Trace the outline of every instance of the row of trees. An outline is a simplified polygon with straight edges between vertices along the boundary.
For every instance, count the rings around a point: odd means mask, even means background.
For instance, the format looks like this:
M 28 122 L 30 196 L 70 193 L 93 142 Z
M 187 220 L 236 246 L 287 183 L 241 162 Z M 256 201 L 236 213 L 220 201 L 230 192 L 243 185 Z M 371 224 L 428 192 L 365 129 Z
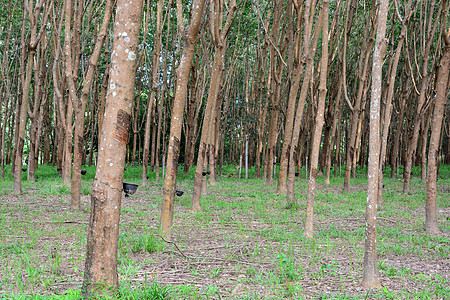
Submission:
M 423 0 L 387 1 L 298 0 L 250 1 L 196 0 L 192 2 L 164 0 L 153 1 L 43 0 L 2 2 L 0 48 L 1 58 L 0 108 L 1 176 L 5 177 L 5 165 L 12 164 L 15 192 L 20 194 L 22 163 L 27 161 L 27 180 L 34 180 L 38 162 L 56 165 L 65 183 L 72 188 L 71 208 L 80 209 L 81 165 L 97 163 L 97 172 L 92 195 L 92 210 L 87 265 L 112 265 L 111 275 L 86 278 L 86 282 L 117 283 L 114 253 L 104 258 L 105 251 L 116 244 L 118 231 L 114 229 L 105 244 L 98 246 L 101 228 L 113 228 L 119 218 L 121 181 L 125 162 L 143 164 L 142 184 L 147 186 L 147 171 L 156 171 L 158 181 L 160 165 L 166 166 L 161 223 L 162 233 L 169 236 L 173 220 L 174 195 L 179 160 L 183 161 L 186 174 L 197 159 L 192 209 L 201 210 L 200 199 L 207 191 L 207 179 L 213 186 L 225 162 L 239 162 L 247 144 L 250 164 L 255 166 L 256 176 L 276 185 L 278 193 L 287 195 L 288 206 L 296 207 L 294 183 L 302 165 L 307 167 L 309 178 L 305 235 L 313 238 L 313 211 L 317 174 L 323 173 L 328 184 L 333 166 L 335 174 L 345 164 L 344 192 L 350 192 L 350 177 L 356 175 L 356 167 L 368 167 L 369 174 L 367 248 L 367 257 L 365 285 L 376 285 L 376 206 L 382 204 L 383 170 L 389 165 L 393 177 L 403 165 L 404 192 L 409 192 L 412 166 L 421 164 L 422 180 L 427 181 L 426 230 L 438 234 L 436 210 L 436 182 L 439 162 L 450 163 L 450 126 L 447 108 L 449 57 L 448 1 Z M 280 164 L 276 178 L 274 164 Z

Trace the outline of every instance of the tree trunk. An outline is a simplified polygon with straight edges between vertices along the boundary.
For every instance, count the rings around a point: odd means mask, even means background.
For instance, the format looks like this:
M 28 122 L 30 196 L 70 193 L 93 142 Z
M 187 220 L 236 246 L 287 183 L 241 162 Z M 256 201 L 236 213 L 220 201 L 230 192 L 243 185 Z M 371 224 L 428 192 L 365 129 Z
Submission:
M 150 156 L 150 140 L 152 132 L 150 131 L 152 126 L 151 127 L 152 122 L 154 125 L 153 110 L 153 106 L 156 100 L 155 96 L 158 82 L 158 74 L 159 70 L 160 56 L 162 41 L 162 15 L 163 1 L 159 0 L 157 7 L 157 20 L 155 38 L 156 45 L 153 51 L 153 55 L 151 85 L 150 96 L 148 99 L 147 111 L 146 116 L 146 122 L 144 138 L 143 160 L 142 175 L 142 186 L 148 186 L 147 174 Z M 155 163 L 150 161 L 151 165 Z
M 206 176 L 208 161 L 210 162 L 210 173 L 215 172 L 211 169 L 215 167 L 215 130 L 217 109 L 220 109 L 219 99 L 220 85 L 224 68 L 226 44 L 227 42 L 227 35 L 236 6 L 235 0 L 229 1 L 229 8 L 227 21 L 222 28 L 224 15 L 223 11 L 222 2 L 216 3 L 217 7 L 212 3 L 210 3 L 211 17 L 210 23 L 211 27 L 211 31 L 215 48 L 214 60 L 212 70 L 211 81 L 204 118 L 197 161 L 195 176 L 192 206 L 192 210 L 200 210 L 200 196 L 205 194 L 206 190 Z M 210 184 L 215 185 L 215 174 L 211 174 L 210 179 Z M 204 153 L 208 148 L 208 154 Z
M 313 38 L 310 45 L 306 48 L 304 50 L 306 54 L 304 56 L 306 60 L 305 73 L 300 91 L 300 94 L 297 106 L 295 117 L 291 144 L 294 148 L 290 150 L 290 155 L 288 165 L 288 174 L 287 193 L 288 207 L 292 206 L 296 204 L 294 191 L 296 163 L 299 151 L 299 145 L 300 131 L 302 124 L 304 107 L 310 84 L 311 79 L 313 76 L 313 70 L 314 58 L 316 50 L 316 46 L 321 28 L 321 26 L 316 26 L 314 31 Z M 308 0 L 305 5 L 305 11 L 310 11 L 310 1 Z M 307 35 L 309 37 L 309 31 Z
M 431 121 L 432 113 L 432 108 L 430 108 L 428 112 L 426 114 L 426 119 L 423 119 L 423 124 L 422 128 L 423 128 L 421 136 L 421 156 L 420 154 L 421 162 L 421 180 L 422 182 L 426 182 L 427 169 L 427 158 L 426 153 L 428 138 L 428 134 Z
M 23 91 L 22 104 L 20 108 L 20 118 L 16 121 L 19 123 L 18 132 L 18 142 L 17 151 L 15 155 L 14 183 L 14 193 L 18 194 L 22 193 L 21 187 L 22 167 L 23 152 L 25 137 L 25 131 L 28 118 L 27 117 L 28 111 L 31 82 L 33 63 L 35 53 L 35 49 L 30 49 L 28 53 L 28 62 L 26 70 L 26 78 L 23 87 Z
M 409 140 L 408 147 L 406 154 L 406 160 L 404 168 L 404 176 L 403 193 L 408 193 L 410 190 L 410 181 L 411 171 L 416 152 L 419 135 L 420 126 L 423 114 L 422 110 L 425 102 L 426 92 L 428 85 L 428 63 L 429 55 L 434 35 L 440 18 L 436 18 L 433 27 L 433 17 L 435 4 L 435 0 L 432 0 L 430 11 L 427 35 L 427 40 L 425 50 L 423 54 L 423 62 L 421 75 L 422 79 L 421 88 L 416 107 L 416 112 L 413 123 L 413 131 L 411 139 Z M 437 15 L 440 16 L 440 8 Z M 422 37 L 425 39 L 425 32 Z
M 403 89 L 402 95 L 400 96 L 399 109 L 399 113 L 397 118 L 396 131 L 394 138 L 393 146 L 391 150 L 390 164 L 391 168 L 391 178 L 395 178 L 395 171 L 398 166 L 400 160 L 398 156 L 399 151 L 399 147 L 401 134 L 403 130 L 403 124 L 406 100 L 408 96 L 408 92 L 406 88 L 408 80 L 406 80 L 401 84 Z
M 161 215 L 161 233 L 168 238 L 170 238 L 170 232 L 173 223 L 174 201 L 174 197 L 177 174 L 179 151 L 180 153 L 180 144 L 183 115 L 190 71 L 202 17 L 205 0 L 194 0 L 192 5 L 191 14 L 191 22 L 185 33 L 182 11 L 183 13 L 181 0 L 177 0 L 177 19 L 180 32 L 184 34 L 184 45 L 179 66 L 177 70 L 177 78 L 175 100 L 174 98 L 171 120 L 171 126 L 169 138 L 169 144 L 167 156 L 167 165 L 165 177 Z
M 91 86 L 94 80 L 95 71 L 107 33 L 110 22 L 113 6 L 112 1 L 107 1 L 103 21 L 99 32 L 97 38 L 92 55 L 89 59 L 89 64 L 86 76 L 83 82 L 80 98 L 76 95 L 75 91 L 69 93 L 75 112 L 75 130 L 73 140 L 74 144 L 73 153 L 73 171 L 71 189 L 71 210 L 79 210 L 81 205 L 80 199 L 81 183 L 81 171 L 83 159 L 84 147 L 84 138 L 85 112 Z M 70 90 L 76 86 L 78 78 L 76 69 L 77 67 L 77 59 L 73 60 L 73 56 L 70 45 L 70 40 L 72 35 L 72 44 L 78 39 L 77 35 L 74 31 L 78 30 L 75 26 L 73 29 L 73 34 L 70 33 L 70 22 L 72 11 L 66 10 L 66 22 L 65 26 L 66 46 L 66 60 L 67 74 Z M 66 9 L 72 4 L 70 0 Z
M 91 196 L 91 211 L 89 223 L 84 277 L 82 290 L 86 298 L 91 296 L 100 297 L 105 292 L 110 295 L 115 292 L 110 290 L 105 291 L 101 288 L 117 288 L 118 284 L 117 262 L 120 214 L 123 179 L 123 171 L 125 163 L 126 147 L 131 118 L 131 104 L 134 100 L 134 87 L 137 61 L 136 59 L 138 48 L 143 0 L 118 0 L 114 28 L 113 54 L 117 54 L 112 58 L 110 79 L 105 111 L 105 116 L 102 126 L 102 139 L 100 140 L 97 170 Z
M 326 166 L 324 184 L 330 184 L 330 180 L 331 168 L 333 158 L 335 143 L 336 145 L 336 152 L 338 151 L 339 145 L 339 141 L 336 137 L 338 123 L 341 119 L 342 113 L 341 103 L 342 93 L 342 80 L 339 85 L 333 116 L 332 130 L 330 135 L 331 137 L 331 141 L 329 145 L 329 150 L 327 151 Z M 337 165 L 337 161 L 336 159 L 334 166 L 336 170 Z
M 192 71 L 190 83 L 189 96 L 187 103 L 186 114 L 186 119 L 185 134 L 186 138 L 185 153 L 184 174 L 188 175 L 189 170 L 193 163 L 194 157 L 195 146 L 197 138 L 198 117 L 202 103 L 203 94 L 206 74 L 207 72 L 205 67 L 203 73 L 203 79 L 201 84 L 198 78 L 198 68 L 200 56 L 197 53 L 197 59 L 196 63 L 192 67 Z M 198 50 L 199 52 L 200 46 Z
M 300 62 L 301 47 L 300 46 L 301 34 L 297 33 L 295 39 L 296 39 L 291 47 L 291 48 L 295 48 L 292 60 L 294 67 L 292 73 L 291 85 L 289 90 L 288 103 L 286 113 L 285 128 L 282 149 L 280 159 L 279 175 L 278 179 L 277 192 L 279 194 L 287 194 L 287 178 L 288 164 L 290 155 L 290 151 L 293 151 L 291 143 L 292 141 L 292 135 L 294 123 L 295 111 L 296 102 L 301 79 L 303 74 L 303 70 L 304 64 Z M 303 18 L 303 23 L 305 24 L 304 47 L 307 47 L 309 42 L 309 16 L 310 12 L 306 8 Z M 300 19 L 300 15 L 303 7 L 302 5 L 297 5 L 296 8 L 298 18 Z M 301 27 L 302 22 L 298 21 L 296 31 L 301 32 Z M 308 4 L 306 4 L 307 8 Z
M 324 118 L 325 103 L 327 92 L 328 44 L 328 30 L 329 0 L 323 0 L 323 4 L 321 13 L 322 17 L 321 23 L 317 24 L 318 27 L 323 26 L 322 35 L 322 54 L 320 75 L 319 96 L 313 140 L 311 151 L 311 170 L 309 179 L 308 190 L 306 214 L 304 236 L 308 238 L 313 238 L 313 214 L 316 185 L 317 171 L 319 158 L 319 154 Z
M 377 233 L 376 229 L 377 223 L 376 217 L 377 213 L 378 180 L 380 159 L 380 108 L 382 80 L 382 70 L 384 55 L 386 47 L 385 35 L 389 2 L 388 0 L 380 0 L 377 25 L 377 33 L 373 58 L 371 100 L 370 107 L 370 138 L 369 153 L 368 176 L 368 191 L 366 211 L 365 251 L 364 256 L 364 269 L 363 278 L 361 284 L 364 288 L 377 288 L 381 287 L 378 271 L 377 252 Z
M 439 143 L 445 107 L 448 100 L 449 72 L 450 68 L 450 30 L 447 30 L 447 32 L 443 32 L 445 43 L 443 51 L 443 55 L 441 59 L 437 74 L 436 93 L 435 105 L 433 117 L 433 124 L 431 132 L 430 143 L 428 155 L 428 169 L 426 183 L 426 218 L 425 229 L 427 233 L 433 234 L 437 234 L 441 233 L 437 223 L 436 200 L 436 192 L 437 170 Z
M 344 184 L 344 193 L 348 193 L 350 188 L 350 178 L 354 156 L 355 156 L 356 152 L 355 146 L 359 121 L 361 110 L 361 102 L 363 98 L 366 84 L 367 82 L 367 73 L 369 69 L 369 61 L 375 33 L 375 21 L 367 23 L 364 30 L 363 44 L 358 64 L 359 84 L 355 102 L 351 108 L 351 131 L 350 136 L 346 136 L 348 142 L 347 145 Z M 344 68 L 343 72 L 345 73 L 346 56 L 347 46 L 346 42 L 347 38 L 347 34 L 344 37 L 344 55 L 343 60 Z M 344 95 L 349 105 L 351 104 L 347 96 L 347 92 L 345 78 L 344 81 Z M 370 10 L 370 15 L 373 16 L 375 12 L 375 1 L 372 1 L 372 6 Z M 351 32 L 349 27 L 347 33 Z

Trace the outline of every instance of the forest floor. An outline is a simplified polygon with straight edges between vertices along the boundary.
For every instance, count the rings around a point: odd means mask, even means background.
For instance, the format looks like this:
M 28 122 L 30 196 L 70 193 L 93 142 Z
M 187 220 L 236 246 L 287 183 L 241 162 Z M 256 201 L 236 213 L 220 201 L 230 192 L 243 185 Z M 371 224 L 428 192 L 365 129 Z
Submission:
M 136 194 L 122 200 L 119 246 L 119 260 L 120 292 L 124 299 L 172 299 L 394 299 L 450 299 L 450 166 L 441 166 L 441 176 L 438 182 L 438 207 L 439 225 L 443 233 L 437 236 L 430 236 L 424 233 L 425 184 L 416 176 L 412 178 L 411 193 L 403 195 L 401 179 L 385 177 L 384 202 L 378 213 L 378 268 L 383 288 L 366 291 L 360 286 L 363 270 L 367 179 L 361 170 L 352 181 L 350 193 L 342 195 L 343 177 L 331 178 L 331 185 L 323 185 L 323 176 L 319 176 L 315 205 L 314 240 L 304 239 L 303 234 L 307 188 L 304 171 L 296 184 L 297 209 L 286 209 L 286 196 L 276 195 L 276 185 L 270 186 L 259 179 L 239 179 L 235 176 L 227 177 L 235 169 L 231 166 L 224 169 L 224 176 L 218 178 L 217 186 L 208 186 L 208 195 L 202 198 L 200 212 L 191 212 L 193 173 L 186 176 L 179 171 L 178 189 L 185 191 L 184 196 L 176 198 L 173 231 L 173 243 L 167 243 L 157 234 L 162 196 L 162 184 L 151 184 L 148 188 L 139 187 Z M 12 177 L 7 177 L 0 185 L 0 298 L 17 299 L 79 298 L 83 274 L 90 201 L 90 186 L 95 174 L 95 167 L 87 168 L 87 175 L 83 177 L 82 212 L 72 212 L 69 207 L 70 189 L 63 185 L 54 168 L 43 166 L 38 169 L 38 182 L 23 182 L 24 195 L 16 196 L 12 193 Z M 129 167 L 125 172 L 125 181 L 139 183 L 140 167 Z M 148 182 L 155 181 L 153 173 Z

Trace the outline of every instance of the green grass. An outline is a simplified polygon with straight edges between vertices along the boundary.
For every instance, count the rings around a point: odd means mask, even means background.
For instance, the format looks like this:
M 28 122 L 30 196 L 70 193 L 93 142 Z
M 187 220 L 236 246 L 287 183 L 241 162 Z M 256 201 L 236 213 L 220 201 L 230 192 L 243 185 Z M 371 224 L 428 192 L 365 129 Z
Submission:
M 191 169 L 188 175 L 184 175 L 180 165 L 177 188 L 185 191 L 185 195 L 175 200 L 175 222 L 172 231 L 178 248 L 165 242 L 158 236 L 159 216 L 162 199 L 162 182 L 156 183 L 154 172 L 149 172 L 149 187 L 139 187 L 137 194 L 123 200 L 119 241 L 118 273 L 121 284 L 117 295 L 121 299 L 214 299 L 234 297 L 238 299 L 301 299 L 305 298 L 340 299 L 365 299 L 366 291 L 352 292 L 361 280 L 365 238 L 366 169 L 356 171 L 357 177 L 350 181 L 354 192 L 342 194 L 343 177 L 331 178 L 329 186 L 319 185 L 315 200 L 315 238 L 311 240 L 302 238 L 308 185 L 303 173 L 296 181 L 296 205 L 286 210 L 286 196 L 276 194 L 276 186 L 268 186 L 263 180 L 254 178 L 254 168 L 250 172 L 250 179 L 227 177 L 235 170 L 235 166 L 226 166 L 216 186 L 208 186 L 208 194 L 201 199 L 202 212 L 190 212 L 195 167 Z M 82 177 L 82 192 L 86 211 L 74 212 L 68 210 L 71 188 L 64 186 L 54 167 L 40 165 L 37 174 L 38 182 L 27 182 L 23 173 L 23 197 L 12 196 L 12 178 L 7 170 L 5 180 L 0 181 L 0 299 L 80 299 L 86 247 L 86 233 L 89 214 L 89 197 L 96 167 L 83 167 L 88 173 Z M 413 177 L 411 194 L 401 194 L 402 182 L 396 178 L 391 179 L 388 167 L 385 174 L 384 204 L 379 208 L 377 247 L 379 258 L 378 267 L 382 281 L 400 282 L 406 287 L 371 290 L 368 297 L 372 299 L 450 299 L 449 283 L 443 272 L 432 272 L 433 264 L 449 260 L 450 240 L 448 233 L 440 236 L 430 236 L 424 233 L 424 218 L 425 184 Z M 450 166 L 441 166 L 438 184 L 437 206 L 447 212 L 450 206 L 449 193 L 444 189 L 450 185 Z M 123 176 L 126 182 L 140 183 L 142 167 L 129 165 Z M 439 213 L 439 227 L 445 232 L 450 231 L 450 225 L 444 214 Z M 420 168 L 413 168 L 413 175 L 420 175 Z M 318 183 L 323 183 L 323 177 L 319 176 Z

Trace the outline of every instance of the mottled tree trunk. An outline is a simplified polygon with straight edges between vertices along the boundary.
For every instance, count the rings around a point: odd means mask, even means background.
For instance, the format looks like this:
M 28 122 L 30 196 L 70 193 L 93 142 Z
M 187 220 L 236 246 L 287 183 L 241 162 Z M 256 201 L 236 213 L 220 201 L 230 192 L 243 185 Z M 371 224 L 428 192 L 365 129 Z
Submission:
M 230 0 L 229 5 L 228 17 L 226 22 L 222 28 L 224 14 L 221 0 L 214 5 L 213 1 L 210 3 L 211 17 L 210 23 L 212 36 L 215 47 L 214 62 L 213 61 L 210 89 L 209 88 L 207 103 L 204 117 L 199 149 L 196 168 L 194 186 L 192 205 L 192 210 L 200 210 L 200 196 L 206 194 L 206 175 L 208 163 L 208 158 L 211 174 L 215 165 L 215 131 L 217 110 L 222 105 L 218 105 L 219 99 L 220 85 L 224 68 L 226 44 L 228 31 L 236 8 L 236 1 Z M 215 185 L 215 172 L 209 177 L 211 185 Z M 208 151 L 206 154 L 206 148 Z
M 290 155 L 288 165 L 288 172 L 287 193 L 288 207 L 296 204 L 294 189 L 295 183 L 295 177 L 297 157 L 299 156 L 299 146 L 300 130 L 302 126 L 304 107 L 305 109 L 305 103 L 309 88 L 311 79 L 313 75 L 313 70 L 314 58 L 316 50 L 316 46 L 319 36 L 322 27 L 318 25 L 315 28 L 311 44 L 304 48 L 304 56 L 306 65 L 304 66 L 305 72 L 300 90 L 300 94 L 297 106 L 295 117 L 291 144 L 293 148 L 290 151 Z M 305 4 L 305 12 L 310 10 L 311 1 L 307 0 Z M 306 35 L 310 37 L 310 32 L 308 29 Z M 305 24 L 306 28 L 309 28 L 313 24 L 309 25 Z M 305 19 L 309 19 L 309 17 L 305 17 Z M 302 147 L 301 143 L 300 147 Z
M 187 103 L 186 112 L 186 121 L 185 132 L 186 140 L 185 151 L 184 174 L 188 175 L 189 170 L 192 165 L 194 160 L 194 156 L 196 140 L 198 135 L 197 130 L 198 124 L 198 120 L 200 109 L 202 103 L 203 93 L 205 81 L 206 74 L 207 72 L 205 67 L 203 73 L 203 79 L 201 84 L 198 78 L 198 67 L 200 58 L 197 53 L 197 61 L 192 67 L 190 82 L 189 95 Z M 199 46 L 198 50 L 199 52 L 200 48 Z
M 355 102 L 352 108 L 351 119 L 351 133 L 349 134 L 346 152 L 346 160 L 343 192 L 347 193 L 349 192 L 351 171 L 354 158 L 356 154 L 356 144 L 357 132 L 361 110 L 361 102 L 363 98 L 365 89 L 367 82 L 367 73 L 369 69 L 369 61 L 375 33 L 375 22 L 368 22 L 365 27 L 365 31 L 363 39 L 363 44 L 360 56 L 358 69 L 359 77 L 359 84 Z M 372 16 L 375 12 L 376 5 L 374 0 L 372 3 L 370 15 Z M 346 97 L 346 82 L 344 82 L 344 96 Z M 344 52 L 347 48 L 346 42 L 344 44 Z M 345 64 L 346 57 L 344 54 L 343 63 Z M 343 39 L 347 39 L 346 35 Z
M 339 141 L 337 142 L 336 134 L 337 130 L 338 122 L 340 121 L 342 113 L 341 103 L 342 95 L 342 81 L 340 81 L 333 116 L 333 120 L 331 132 L 331 139 L 327 153 L 326 164 L 326 168 L 325 175 L 324 184 L 330 184 L 330 180 L 331 168 L 333 158 L 335 143 L 337 148 L 339 148 Z M 335 160 L 335 170 L 337 166 L 337 160 Z
M 17 131 L 15 140 L 17 145 L 16 151 L 14 159 L 15 163 L 12 172 L 14 172 L 14 193 L 19 194 L 21 193 L 21 176 L 22 168 L 23 150 L 25 138 L 25 134 L 28 117 L 29 105 L 29 101 L 31 90 L 31 83 L 33 70 L 33 66 L 37 47 L 41 39 L 42 31 L 38 32 L 39 18 L 45 1 L 43 1 L 36 3 L 35 7 L 28 7 L 25 3 L 24 10 L 23 21 L 26 22 L 26 15 L 28 14 L 29 18 L 30 36 L 27 44 L 22 37 L 21 44 L 24 50 L 21 55 L 25 56 L 25 48 L 28 53 L 27 63 L 25 69 L 25 61 L 21 62 L 22 72 L 25 72 L 22 83 L 23 83 L 22 87 L 23 91 L 22 96 L 22 103 L 20 107 L 20 113 L 16 121 L 18 126 L 16 128 Z M 48 18 L 52 5 L 46 5 L 44 8 L 45 10 L 41 25 L 47 23 Z M 28 159 L 34 159 L 34 155 L 30 155 Z M 25 31 L 25 22 L 21 30 Z M 30 1 L 30 5 L 34 4 Z M 38 77 L 36 73 L 34 77 Z
M 402 30 L 400 34 L 395 54 L 392 59 L 393 63 L 390 69 L 389 80 L 387 86 L 388 91 L 385 94 L 386 99 L 384 101 L 384 115 L 382 115 L 381 142 L 380 160 L 379 173 L 379 182 L 378 195 L 377 197 L 379 206 L 383 203 L 383 180 L 384 176 L 383 169 L 385 162 L 387 149 L 389 129 L 391 121 L 392 107 L 392 101 L 394 94 L 394 89 L 397 70 L 399 60 L 407 30 L 407 20 L 405 20 L 402 25 Z M 410 9 L 412 0 L 409 0 L 406 9 L 406 13 L 409 14 Z
M 158 74 L 159 70 L 160 56 L 162 41 L 162 14 L 163 2 L 162 0 L 158 0 L 157 13 L 157 18 L 155 38 L 156 45 L 153 51 L 152 76 L 151 81 L 151 85 L 150 96 L 148 99 L 148 103 L 146 116 L 146 120 L 143 155 L 142 182 L 143 187 L 148 185 L 147 174 L 149 160 L 150 148 L 150 134 L 151 124 L 154 123 L 152 118 L 153 106 L 156 100 L 155 98 L 158 81 Z
M 185 32 L 184 23 L 183 12 L 181 0 L 177 0 L 177 16 L 179 31 L 184 34 L 184 44 L 180 62 L 177 72 L 176 93 L 173 102 L 169 140 L 169 144 L 167 156 L 167 164 L 163 194 L 161 217 L 161 231 L 164 236 L 170 238 L 170 232 L 173 223 L 174 199 L 175 188 L 176 184 L 182 125 L 184 108 L 190 71 L 202 17 L 205 0 L 194 0 L 192 5 L 191 14 L 191 21 Z
M 37 166 L 38 161 L 37 160 L 36 149 L 38 149 L 40 144 L 38 138 L 38 129 L 40 120 L 39 117 L 42 111 L 41 106 L 42 106 L 41 101 L 43 97 L 42 92 L 44 83 L 43 81 L 45 76 L 44 72 L 45 64 L 46 40 L 46 35 L 43 35 L 39 44 L 38 49 L 36 53 L 36 59 L 34 62 L 34 88 L 33 95 L 34 99 L 31 113 L 28 114 L 30 118 L 31 123 L 29 137 L 30 145 L 28 155 L 27 181 L 35 181 L 35 173 Z
M 422 80 L 419 97 L 415 108 L 416 112 L 413 123 L 413 131 L 411 139 L 408 142 L 408 148 L 406 154 L 406 159 L 404 169 L 403 193 L 408 193 L 410 190 L 410 183 L 411 171 L 413 164 L 413 159 L 415 158 L 419 136 L 420 126 L 422 118 L 422 111 L 425 101 L 426 95 L 426 91 L 428 87 L 429 78 L 428 69 L 428 61 L 433 39 L 437 26 L 439 22 L 439 18 L 436 18 L 433 25 L 433 19 L 435 4 L 435 0 L 432 0 L 429 12 L 429 20 L 427 34 L 427 39 L 424 53 L 422 54 L 423 61 L 421 74 Z M 442 6 L 441 5 L 438 14 L 439 16 Z M 425 31 L 422 36 L 425 40 Z
M 403 116 L 404 118 L 406 100 L 408 96 L 407 93 L 408 93 L 406 88 L 408 80 L 405 80 L 402 84 L 403 90 L 402 94 L 400 98 L 399 106 L 399 113 L 397 119 L 396 130 L 393 145 L 391 151 L 390 161 L 391 171 L 391 178 L 395 178 L 395 172 L 398 166 L 400 160 L 398 155 L 399 151 L 400 138 L 403 131 Z
M 321 142 L 321 138 L 324 120 L 325 101 L 327 93 L 328 55 L 328 30 L 329 0 L 323 0 L 323 4 L 321 12 L 322 20 L 316 26 L 323 26 L 322 33 L 322 52 L 320 76 L 319 95 L 314 133 L 313 138 L 313 143 L 311 149 L 311 170 L 309 178 L 307 202 L 304 237 L 313 238 L 313 214 L 316 185 L 317 172 L 319 157 L 319 153 Z
M 31 49 L 28 54 L 28 62 L 26 72 L 26 78 L 24 84 L 24 88 L 22 100 L 22 104 L 20 107 L 20 116 L 18 120 L 19 124 L 18 130 L 17 151 L 15 155 L 14 183 L 14 193 L 19 194 L 22 192 L 21 187 L 22 165 L 23 154 L 23 150 L 25 138 L 25 131 L 28 118 L 27 114 L 28 112 L 29 100 L 31 81 L 33 62 L 34 55 L 35 53 L 35 49 Z
M 377 251 L 377 234 L 376 230 L 377 222 L 377 207 L 378 185 L 378 173 L 380 162 L 380 116 L 382 77 L 382 70 L 384 55 L 386 47 L 385 37 L 389 0 L 380 0 L 380 4 L 378 13 L 376 42 L 373 57 L 371 98 L 370 107 L 370 136 L 368 174 L 368 191 L 366 211 L 365 251 L 364 256 L 364 269 L 363 278 L 361 284 L 364 288 L 377 288 L 381 287 L 378 270 Z
M 427 157 L 426 152 L 428 139 L 429 135 L 428 134 L 431 121 L 432 113 L 432 108 L 431 106 L 426 114 L 426 118 L 424 119 L 422 124 L 423 124 L 422 128 L 423 128 L 421 136 L 421 153 L 420 157 L 421 165 L 421 180 L 422 182 L 426 182 L 427 170 Z
M 74 128 L 75 130 L 73 138 L 74 145 L 73 150 L 73 170 L 71 186 L 71 209 L 75 210 L 79 210 L 81 205 L 80 199 L 81 183 L 81 171 L 83 159 L 84 147 L 84 138 L 85 116 L 86 107 L 88 100 L 90 89 L 94 80 L 95 71 L 107 33 L 111 17 L 113 5 L 112 1 L 107 1 L 103 20 L 92 54 L 89 59 L 88 70 L 84 79 L 80 96 L 77 95 L 75 90 L 72 91 L 77 85 L 78 78 L 76 69 L 77 67 L 77 59 L 73 59 L 74 55 L 71 50 L 71 44 L 78 40 L 77 33 L 78 28 L 74 27 L 71 33 L 70 22 L 72 13 L 75 19 L 76 12 L 72 12 L 70 1 L 66 7 L 66 14 L 65 33 L 66 39 L 65 44 L 66 66 L 66 74 L 69 85 L 69 93 L 75 113 L 75 121 Z
M 445 107 L 448 100 L 449 86 L 450 54 L 450 30 L 447 30 L 447 32 L 443 32 L 445 43 L 443 53 L 438 70 L 437 75 L 435 107 L 433 117 L 433 124 L 431 134 L 428 156 L 428 168 L 426 184 L 426 218 L 425 229 L 427 233 L 434 234 L 438 234 L 441 232 L 438 226 L 437 220 L 436 201 L 437 162 L 438 158 L 439 143 Z
M 108 93 L 106 101 L 105 116 L 102 127 L 102 138 L 100 142 L 97 169 L 91 196 L 91 210 L 89 224 L 85 267 L 82 291 L 86 298 L 93 296 L 102 297 L 102 292 L 106 292 L 111 295 L 118 285 L 117 261 L 119 229 L 123 176 L 123 170 L 125 163 L 126 147 L 131 120 L 131 104 L 134 100 L 134 89 L 140 28 L 143 2 L 142 0 L 118 0 L 114 28 L 113 53 Z
M 295 52 L 291 53 L 290 58 L 292 55 L 292 62 L 294 65 L 292 72 L 291 84 L 289 89 L 288 102 L 286 112 L 286 117 L 284 131 L 283 143 L 280 157 L 279 178 L 278 176 L 277 193 L 280 194 L 287 194 L 287 177 L 288 165 L 290 153 L 293 149 L 292 144 L 291 146 L 295 114 L 295 110 L 300 83 L 303 73 L 304 64 L 300 62 L 301 50 L 303 49 L 300 47 L 301 33 L 300 35 L 302 22 L 298 21 L 296 31 L 298 32 L 295 37 L 291 46 Z M 309 40 L 309 11 L 305 11 L 303 18 L 303 22 L 306 28 L 303 43 L 307 48 Z M 300 19 L 303 6 L 301 5 L 295 6 L 298 18 Z
M 263 109 L 260 105 L 260 112 L 258 121 L 257 142 L 256 153 L 256 157 L 255 168 L 256 178 L 261 178 L 261 155 L 264 153 L 263 148 L 264 150 L 263 144 L 266 119 L 267 112 L 268 110 L 269 98 L 270 97 L 266 97 Z M 270 86 L 271 77 L 271 73 L 269 70 L 268 81 L 268 86 Z M 267 96 L 271 93 L 269 87 L 267 91 Z M 260 92 L 260 102 L 263 98 Z M 264 174 L 263 178 L 267 177 Z M 264 171 L 266 169 L 263 167 Z

